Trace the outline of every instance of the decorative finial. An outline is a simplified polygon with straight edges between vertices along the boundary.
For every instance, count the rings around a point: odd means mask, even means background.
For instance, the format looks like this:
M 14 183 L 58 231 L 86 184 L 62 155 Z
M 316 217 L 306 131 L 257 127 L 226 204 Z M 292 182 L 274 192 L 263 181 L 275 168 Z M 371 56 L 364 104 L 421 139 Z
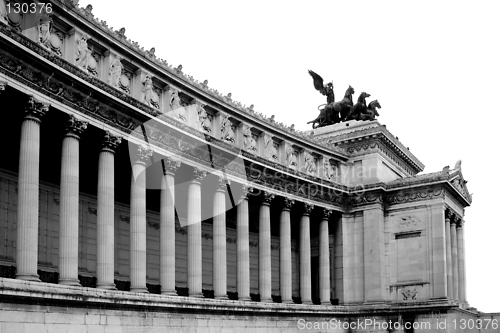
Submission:
M 182 72 L 183 67 L 181 63 L 176 69 L 175 69 L 178 74 L 182 73 Z
M 458 160 L 455 165 L 454 170 L 461 170 L 461 162 L 462 164 L 461 160 Z
M 88 4 L 85 9 L 85 12 L 90 15 L 91 13 L 92 15 L 93 6 L 90 4 Z
M 269 120 L 272 122 L 275 122 L 275 115 L 272 115 Z
M 227 93 L 229 94 L 225 97 L 229 100 L 231 100 L 232 96 L 232 93 Z

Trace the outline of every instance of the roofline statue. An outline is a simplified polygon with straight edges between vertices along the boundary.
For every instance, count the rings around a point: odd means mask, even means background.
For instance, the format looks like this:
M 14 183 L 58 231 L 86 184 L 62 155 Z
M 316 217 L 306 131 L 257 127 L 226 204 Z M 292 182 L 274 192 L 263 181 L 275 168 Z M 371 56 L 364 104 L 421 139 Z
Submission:
M 310 69 L 308 72 L 313 79 L 314 88 L 323 95 L 327 96 L 327 103 L 317 107 L 320 112 L 317 118 L 308 122 L 308 124 L 312 123 L 313 129 L 330 125 L 350 120 L 374 120 L 376 116 L 378 116 L 377 108 L 380 108 L 378 101 L 371 101 L 368 107 L 365 99 L 371 95 L 363 91 L 358 98 L 358 102 L 354 105 L 352 96 L 355 92 L 353 87 L 349 86 L 345 93 L 344 97 L 340 102 L 335 102 L 335 98 L 333 88 L 333 83 L 330 82 L 325 85 L 322 77 Z

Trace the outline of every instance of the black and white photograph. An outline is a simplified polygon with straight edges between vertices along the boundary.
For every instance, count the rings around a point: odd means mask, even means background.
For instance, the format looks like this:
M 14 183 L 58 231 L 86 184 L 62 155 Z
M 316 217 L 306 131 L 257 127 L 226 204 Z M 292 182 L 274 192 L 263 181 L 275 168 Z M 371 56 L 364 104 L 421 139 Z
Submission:
M 500 333 L 500 294 L 499 289 L 500 223 L 495 210 L 500 182 L 496 172 L 500 125 L 500 1 L 469 1 L 319 0 L 315 1 L 143 0 L 0 0 L 0 140 L 3 154 L 0 160 L 0 333 L 286 333 L 290 332 L 381 333 Z

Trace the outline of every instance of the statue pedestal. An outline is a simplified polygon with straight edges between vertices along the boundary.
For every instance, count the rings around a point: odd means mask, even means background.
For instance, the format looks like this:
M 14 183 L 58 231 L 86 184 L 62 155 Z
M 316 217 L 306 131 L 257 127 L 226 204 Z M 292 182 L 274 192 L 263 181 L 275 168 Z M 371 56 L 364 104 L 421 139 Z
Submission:
M 356 131 L 364 130 L 369 128 L 373 128 L 382 126 L 377 120 L 369 121 L 364 121 L 350 120 L 350 121 L 338 123 L 333 125 L 326 126 L 307 131 L 306 132 L 308 135 L 312 130 L 313 134 L 313 137 L 321 141 L 327 137 L 340 135 Z

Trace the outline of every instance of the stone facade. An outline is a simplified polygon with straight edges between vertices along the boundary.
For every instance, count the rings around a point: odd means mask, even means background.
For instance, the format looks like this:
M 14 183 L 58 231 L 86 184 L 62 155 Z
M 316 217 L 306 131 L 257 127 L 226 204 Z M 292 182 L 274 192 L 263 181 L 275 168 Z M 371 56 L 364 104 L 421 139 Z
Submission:
M 465 320 L 499 320 L 498 315 L 480 313 L 468 306 L 466 288 L 464 210 L 472 201 L 459 165 L 434 173 L 419 175 L 425 166 L 378 121 L 351 121 L 304 133 L 267 117 L 183 73 L 182 66 L 174 68 L 125 37 L 125 29 L 113 31 L 93 17 L 92 7 L 67 9 L 65 2 L 53 1 L 58 23 L 38 30 L 42 37 L 21 28 L 24 20 L 0 19 L 0 102 L 6 123 L 17 132 L 0 131 L 0 139 L 9 143 L 0 164 L 0 331 L 83 331 L 87 332 L 158 331 L 218 332 L 240 330 L 248 332 L 327 331 L 355 331 L 387 332 L 384 328 L 364 328 L 352 323 L 365 319 L 381 323 L 428 324 L 439 330 L 440 320 L 449 321 L 447 332 L 460 331 L 450 323 Z

